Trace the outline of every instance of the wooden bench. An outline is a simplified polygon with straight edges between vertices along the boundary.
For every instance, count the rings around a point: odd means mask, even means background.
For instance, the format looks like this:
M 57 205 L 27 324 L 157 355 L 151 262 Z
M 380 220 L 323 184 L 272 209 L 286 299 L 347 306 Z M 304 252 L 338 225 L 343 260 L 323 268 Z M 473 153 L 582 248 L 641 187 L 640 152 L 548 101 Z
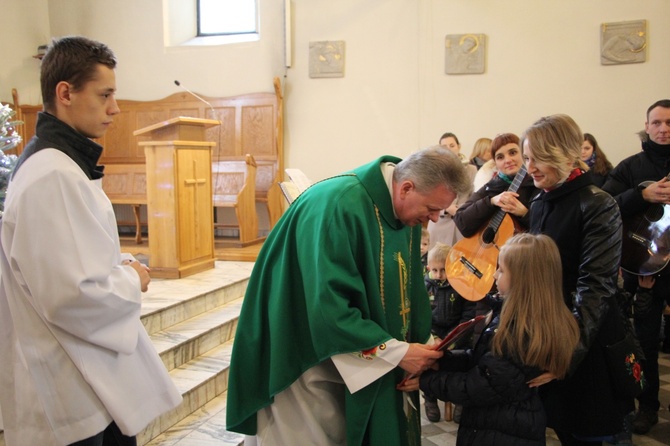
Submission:
M 212 154 L 212 166 L 213 178 L 222 163 L 246 163 L 246 154 L 253 155 L 256 165 L 254 201 L 263 205 L 267 211 L 270 230 L 281 216 L 284 206 L 278 183 L 283 181 L 284 164 L 283 155 L 283 98 L 279 78 L 273 78 L 274 92 L 252 93 L 228 97 L 203 97 L 211 107 L 186 92 L 179 92 L 162 99 L 150 101 L 117 100 L 120 110 L 106 134 L 98 140 L 104 149 L 100 162 L 106 166 L 105 173 L 113 176 L 103 182 L 103 187 L 114 204 L 131 206 L 136 219 L 136 240 L 141 241 L 139 207 L 146 204 L 146 196 L 132 190 L 133 184 L 139 185 L 139 173 L 143 171 L 145 165 L 144 150 L 137 143 L 147 140 L 146 136 L 134 136 L 132 131 L 179 116 L 218 119 L 222 124 L 207 130 L 206 139 L 216 144 Z M 17 154 L 21 153 L 23 146 L 34 134 L 37 113 L 42 110 L 42 105 L 19 105 L 18 94 L 14 94 L 14 102 L 17 118 L 25 122 L 20 131 L 24 142 L 17 147 Z M 243 216 L 256 207 L 241 207 L 242 221 L 252 217 Z
M 245 161 L 231 161 L 214 163 L 212 180 L 213 190 L 213 204 L 215 208 L 230 208 L 234 209 L 239 229 L 241 246 L 245 246 L 260 240 L 258 233 L 258 220 L 255 207 L 256 195 L 256 183 L 257 165 L 252 155 L 247 153 Z M 214 227 L 228 227 L 229 225 L 215 222 Z
M 255 207 L 256 195 L 255 189 L 257 165 L 252 155 L 247 154 L 245 161 L 227 161 L 213 164 L 212 193 L 214 208 L 233 208 L 238 225 L 215 223 L 215 227 L 238 227 L 240 234 L 240 243 L 244 246 L 260 240 L 258 236 L 258 218 Z M 144 165 L 134 164 L 112 164 L 105 166 L 103 181 L 103 188 L 113 204 L 130 205 L 133 209 L 135 232 L 135 240 L 138 244 L 142 243 L 142 227 L 147 225 L 141 221 L 140 206 L 147 204 L 146 187 L 146 173 Z M 118 224 L 131 224 L 128 222 L 119 220 Z
M 135 240 L 138 244 L 142 244 L 142 234 L 141 230 L 142 224 L 140 217 L 140 205 L 147 205 L 146 182 L 146 172 L 145 165 L 141 164 L 111 164 L 105 166 L 102 184 L 104 190 L 111 202 L 115 204 L 131 205 L 135 219 L 134 223 L 135 227 Z M 128 224 L 124 221 L 119 221 L 118 224 Z

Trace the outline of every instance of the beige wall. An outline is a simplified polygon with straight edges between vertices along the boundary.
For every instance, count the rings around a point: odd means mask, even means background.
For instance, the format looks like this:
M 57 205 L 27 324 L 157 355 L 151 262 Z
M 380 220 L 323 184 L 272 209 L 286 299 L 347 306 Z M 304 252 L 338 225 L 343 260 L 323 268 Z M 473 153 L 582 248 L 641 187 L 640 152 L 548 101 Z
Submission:
M 466 155 L 477 138 L 507 131 L 520 133 L 539 116 L 560 112 L 572 115 L 585 130 L 594 134 L 613 161 L 618 161 L 639 148 L 634 133 L 643 127 L 645 110 L 654 100 L 670 96 L 670 28 L 664 25 L 670 15 L 670 1 L 589 0 L 506 0 L 293 0 L 293 67 L 284 70 L 283 0 L 260 0 L 262 41 L 209 48 L 164 48 L 163 0 L 2 0 L 3 13 L 0 17 L 0 36 L 5 44 L 0 47 L 0 100 L 9 101 L 11 87 L 18 87 L 24 104 L 39 102 L 38 62 L 30 57 L 51 35 L 82 34 L 106 42 L 115 50 L 120 62 L 117 74 L 120 99 L 156 99 L 178 91 L 174 79 L 200 94 L 215 96 L 272 90 L 272 76 L 283 77 L 286 105 L 286 166 L 300 168 L 314 180 L 354 167 L 386 152 L 402 156 L 420 147 L 434 144 L 443 131 L 452 131 L 460 137 Z M 599 27 L 602 22 L 648 19 L 649 41 L 647 63 L 602 67 L 599 60 Z M 444 75 L 444 35 L 473 32 L 488 35 L 487 73 L 483 75 Z M 311 80 L 308 75 L 308 42 L 343 39 L 346 43 L 345 78 Z
M 554 113 L 572 114 L 584 130 L 593 133 L 614 163 L 640 148 L 635 132 L 643 128 L 646 107 L 658 99 L 670 96 L 670 57 L 670 28 L 664 25 L 670 14 L 670 2 L 663 0 L 632 2 L 628 0 L 546 0 L 535 2 L 527 0 L 497 0 L 359 1 L 296 0 L 296 62 L 287 79 L 292 87 L 287 113 L 290 148 L 288 166 L 299 167 L 316 179 L 361 163 L 383 151 L 401 155 L 416 148 L 434 144 L 443 132 L 452 131 L 460 137 L 464 153 L 469 154 L 476 139 L 506 131 L 520 133 L 539 117 Z M 649 42 L 647 63 L 602 67 L 599 56 L 601 22 L 648 19 Z M 488 37 L 487 71 L 481 75 L 444 75 L 444 39 L 446 34 L 485 33 Z M 341 79 L 309 79 L 307 75 L 307 47 L 309 40 L 346 40 L 347 63 L 345 77 Z
M 46 0 L 0 0 L 0 64 L 0 100 L 7 102 L 12 102 L 11 89 L 16 87 L 21 95 L 31 99 L 39 97 L 39 61 L 31 56 L 37 54 L 37 46 L 47 41 L 49 37 L 49 20 Z
M 421 134 L 421 144 L 431 143 L 442 130 L 453 130 L 459 137 L 468 155 L 475 140 L 481 136 L 491 136 L 503 131 L 521 132 L 541 116 L 556 113 L 568 113 L 579 123 L 583 131 L 593 133 L 614 163 L 640 149 L 635 132 L 643 128 L 646 108 L 658 99 L 670 97 L 670 83 L 667 75 L 670 71 L 670 29 L 665 23 L 670 14 L 670 2 L 659 0 L 636 2 L 625 0 L 546 0 L 534 2 L 525 0 L 469 0 L 432 1 L 423 13 L 426 26 L 434 30 L 422 71 L 433 73 L 422 85 L 422 97 L 425 103 L 421 110 L 421 118 L 426 124 Z M 609 66 L 599 65 L 600 23 L 634 20 L 648 19 L 648 54 L 646 63 Z M 441 75 L 444 34 L 466 32 L 486 33 L 489 38 L 488 67 L 485 75 L 451 76 Z

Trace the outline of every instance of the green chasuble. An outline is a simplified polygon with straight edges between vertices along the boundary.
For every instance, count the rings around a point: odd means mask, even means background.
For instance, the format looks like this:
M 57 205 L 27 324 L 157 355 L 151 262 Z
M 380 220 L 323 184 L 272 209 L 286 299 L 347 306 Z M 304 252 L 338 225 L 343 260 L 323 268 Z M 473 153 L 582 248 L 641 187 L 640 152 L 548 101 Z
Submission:
M 398 163 L 400 159 L 387 156 L 342 175 L 319 182 L 308 189 L 290 206 L 264 243 L 249 281 L 237 329 L 231 361 L 227 406 L 227 429 L 250 435 L 256 435 L 256 411 L 272 403 L 274 396 L 288 387 L 307 370 L 336 354 L 358 352 L 375 347 L 393 338 L 409 342 L 426 342 L 430 336 L 431 310 L 423 279 L 420 255 L 420 226 L 408 227 L 395 218 L 390 194 L 380 168 L 382 162 Z M 420 445 L 418 414 L 412 410 L 408 419 L 403 410 L 403 393 L 395 389 L 405 372 L 397 366 L 393 371 L 353 394 L 345 390 L 347 444 Z M 418 409 L 418 392 L 413 392 L 414 405 Z

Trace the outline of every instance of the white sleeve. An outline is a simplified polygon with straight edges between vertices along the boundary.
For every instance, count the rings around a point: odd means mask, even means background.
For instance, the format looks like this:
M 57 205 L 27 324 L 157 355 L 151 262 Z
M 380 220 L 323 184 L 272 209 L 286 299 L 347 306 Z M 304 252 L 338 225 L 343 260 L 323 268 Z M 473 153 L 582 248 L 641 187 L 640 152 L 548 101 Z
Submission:
M 331 358 L 351 393 L 354 393 L 370 384 L 392 370 L 398 365 L 409 349 L 409 344 L 405 342 L 394 339 L 390 340 L 368 351 L 335 355 Z

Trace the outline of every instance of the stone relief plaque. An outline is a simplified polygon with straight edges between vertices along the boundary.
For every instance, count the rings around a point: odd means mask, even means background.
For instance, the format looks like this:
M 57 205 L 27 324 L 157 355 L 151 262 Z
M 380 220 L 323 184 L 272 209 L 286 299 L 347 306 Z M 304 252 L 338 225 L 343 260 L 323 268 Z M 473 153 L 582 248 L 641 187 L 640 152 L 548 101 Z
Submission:
M 480 74 L 485 72 L 486 34 L 452 34 L 446 36 L 445 43 L 446 50 L 445 57 L 445 70 L 446 74 Z
M 310 42 L 309 47 L 309 74 L 310 78 L 327 78 L 344 77 L 345 45 L 345 41 L 319 41 L 317 42 Z
M 646 28 L 646 20 L 629 21 L 606 23 L 601 24 L 600 42 L 601 44 L 601 65 L 607 65 L 637 63 L 646 62 L 647 35 Z

